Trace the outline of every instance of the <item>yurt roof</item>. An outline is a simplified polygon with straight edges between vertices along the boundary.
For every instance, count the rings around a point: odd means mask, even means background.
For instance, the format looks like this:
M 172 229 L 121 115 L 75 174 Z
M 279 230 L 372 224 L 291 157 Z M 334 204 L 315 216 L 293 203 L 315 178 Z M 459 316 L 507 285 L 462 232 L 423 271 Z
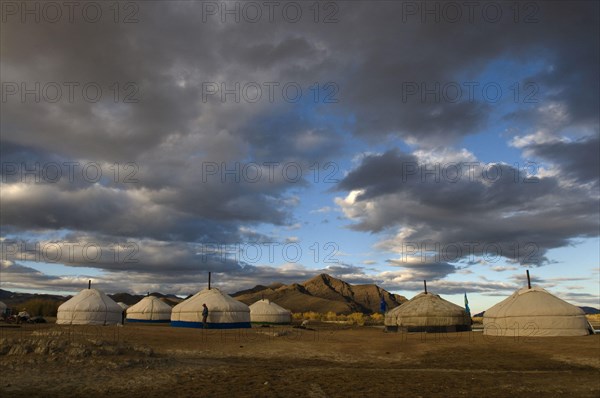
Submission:
M 460 316 L 464 314 L 465 310 L 461 307 L 446 300 L 435 294 L 422 292 L 408 301 L 393 309 L 388 312 L 389 315 L 402 316 L 422 316 L 437 315 L 441 314 L 446 315 L 453 315 Z
M 130 306 L 123 302 L 117 302 L 118 305 L 124 310 L 130 307 Z
M 58 307 L 58 311 L 70 311 L 93 312 L 122 312 L 122 308 L 114 301 L 104 293 L 96 289 L 93 288 L 89 289 L 85 289 Z
M 202 308 L 202 304 L 206 304 L 210 312 L 249 312 L 250 310 L 247 305 L 237 300 L 222 292 L 217 288 L 211 288 L 202 290 L 191 297 L 173 307 L 173 311 L 178 312 L 198 311 Z
M 127 314 L 140 313 L 165 313 L 170 314 L 173 308 L 158 298 L 153 296 L 147 296 L 138 302 L 127 309 Z
M 267 314 L 271 314 L 275 315 L 280 314 L 289 314 L 290 311 L 267 299 L 262 299 L 249 306 L 251 313 Z
M 553 295 L 541 287 L 525 287 L 515 292 L 507 298 L 493 306 L 484 313 L 485 317 L 524 316 L 561 316 L 584 315 L 584 311 L 578 307 L 571 304 Z

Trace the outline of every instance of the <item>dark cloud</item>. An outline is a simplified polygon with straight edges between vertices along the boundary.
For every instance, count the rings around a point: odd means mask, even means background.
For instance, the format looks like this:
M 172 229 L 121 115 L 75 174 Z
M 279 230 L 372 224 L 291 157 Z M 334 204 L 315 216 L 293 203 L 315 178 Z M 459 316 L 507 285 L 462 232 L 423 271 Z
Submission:
M 519 287 L 508 283 L 489 281 L 476 281 L 460 282 L 444 280 L 439 280 L 432 282 L 428 281 L 427 286 L 428 292 L 444 295 L 459 294 L 464 294 L 465 292 L 469 294 L 478 293 L 484 295 L 507 296 Z M 385 278 L 381 284 L 381 286 L 388 290 L 395 291 L 401 290 L 414 292 L 417 294 L 424 291 L 423 281 L 406 281 L 398 282 L 391 278 Z
M 597 3 L 571 2 L 568 7 L 556 2 L 540 3 L 538 23 L 487 23 L 480 19 L 474 23 L 421 22 L 418 16 L 403 22 L 403 3 L 390 3 L 380 8 L 367 2 L 340 3 L 339 23 L 315 25 L 309 17 L 298 23 L 217 23 L 203 23 L 202 3 L 153 3 L 140 4 L 140 23 L 116 26 L 110 21 L 98 24 L 25 24 L 8 21 L 3 38 L 3 78 L 7 81 L 56 81 L 99 82 L 106 89 L 115 81 L 136 83 L 140 90 L 139 103 L 117 104 L 107 95 L 98 103 L 88 103 L 80 99 L 73 104 L 40 104 L 7 102 L 4 107 L 3 129 L 6 138 L 27 145 L 37 143 L 58 152 L 87 157 L 135 160 L 135 154 L 159 147 L 172 135 L 210 137 L 224 130 L 244 140 L 244 123 L 251 119 L 268 117 L 278 110 L 270 102 L 241 106 L 201 101 L 202 82 L 299 82 L 310 97 L 308 87 L 315 82 L 335 81 L 340 86 L 340 104 L 327 110 L 355 115 L 354 131 L 364 137 L 396 134 L 425 146 L 438 142 L 450 142 L 465 135 L 479 132 L 488 119 L 491 104 L 479 101 L 402 100 L 404 83 L 462 82 L 478 77 L 479 72 L 494 61 L 509 58 L 519 61 L 526 56 L 535 55 L 537 61 L 551 64 L 553 69 L 532 77 L 566 104 L 574 120 L 592 122 L 598 103 L 595 78 L 598 67 L 597 46 Z M 586 98 L 580 95 L 582 86 L 590 87 Z M 278 97 L 276 105 L 286 104 Z M 105 58 L 94 54 L 112 54 Z M 31 57 L 41 62 L 29 62 Z M 25 117 L 34 113 L 36 118 Z
M 590 183 L 598 184 L 600 177 L 600 139 L 597 135 L 596 137 L 589 137 L 576 141 L 571 142 L 557 141 L 537 143 L 533 143 L 524 147 L 532 155 L 557 165 L 561 173 L 561 177 L 569 178 L 580 183 Z
M 30 261 L 41 265 L 55 263 L 73 267 L 74 273 L 78 267 L 92 268 L 114 272 L 123 271 L 129 273 L 165 274 L 183 276 L 211 271 L 220 272 L 235 272 L 246 266 L 238 259 L 242 258 L 225 244 L 198 244 L 179 242 L 160 241 L 148 239 L 139 240 L 133 239 L 116 239 L 112 236 L 88 235 L 77 233 L 71 233 L 58 238 L 29 237 L 25 239 L 17 238 L 5 238 L 0 244 L 2 251 L 2 260 L 17 262 Z
M 493 263 L 504 257 L 523 264 L 542 264 L 547 262 L 546 253 L 549 249 L 566 246 L 575 238 L 598 236 L 597 203 L 594 193 L 583 187 L 564 187 L 558 177 L 537 177 L 532 180 L 523 179 L 519 170 L 505 164 L 487 165 L 472 161 L 431 163 L 397 151 L 368 156 L 340 182 L 337 188 L 353 192 L 344 200 L 338 198 L 337 202 L 349 218 L 358 221 L 351 227 L 357 230 L 374 232 L 387 231 L 391 236 L 380 247 L 406 255 L 425 256 L 427 251 L 433 252 L 438 259 L 454 262 L 463 259 L 474 259 L 482 256 Z M 456 172 L 458 163 L 464 172 Z
M 337 24 L 315 24 L 310 16 L 295 24 L 283 21 L 252 23 L 220 23 L 217 16 L 203 21 L 203 2 L 140 2 L 139 23 L 116 24 L 108 17 L 97 23 L 23 23 L 16 17 L 2 24 L 2 83 L 61 85 L 63 97 L 57 103 L 14 95 L 3 101 L 0 122 L 2 164 L 97 163 L 105 174 L 96 184 L 77 174 L 74 181 L 34 183 L 2 168 L 2 227 L 4 235 L 54 231 L 79 233 L 94 241 L 130 239 L 141 243 L 148 274 L 192 271 L 194 264 L 193 244 L 211 242 L 230 243 L 263 238 L 247 229 L 263 224 L 280 226 L 292 224 L 295 200 L 290 192 L 307 186 L 307 179 L 291 182 L 279 172 L 273 181 L 222 181 L 220 173 L 205 179 L 206 164 L 236 168 L 252 162 L 261 165 L 264 177 L 268 172 L 263 162 L 293 163 L 306 173 L 312 164 L 345 155 L 365 141 L 378 142 L 391 136 L 433 151 L 489 128 L 492 112 L 505 112 L 498 105 L 482 100 L 437 101 L 430 96 L 406 95 L 407 84 L 432 85 L 481 79 L 488 69 L 506 61 L 527 67 L 526 76 L 515 76 L 515 81 L 533 81 L 540 86 L 543 103 L 506 114 L 507 120 L 527 121 L 530 130 L 541 128 L 559 133 L 575 128 L 586 130 L 584 141 L 537 143 L 522 148 L 558 166 L 571 181 L 592 183 L 598 179 L 598 52 L 598 4 L 594 2 L 538 2 L 537 23 L 514 23 L 505 7 L 506 18 L 500 23 L 485 22 L 478 14 L 476 23 L 422 22 L 419 15 L 403 21 L 403 2 L 340 2 Z M 529 185 L 514 183 L 515 168 L 498 163 L 499 179 L 432 183 L 410 174 L 405 180 L 400 170 L 404 164 L 426 165 L 418 155 L 392 151 L 368 157 L 337 186 L 344 191 L 363 190 L 344 210 L 359 222 L 355 229 L 383 233 L 404 227 L 403 240 L 498 243 L 506 254 L 517 241 L 522 245 L 506 257 L 520 262 L 543 263 L 548 249 L 566 245 L 574 237 L 597 236 L 597 201 L 584 186 L 565 188 L 562 177 L 544 177 Z M 265 86 L 261 102 L 222 100 L 218 95 L 202 96 L 206 83 L 224 83 L 229 88 L 250 82 L 278 82 L 274 101 L 269 101 Z M 223 272 L 240 273 L 239 281 L 288 278 L 286 271 L 227 263 Z M 110 167 L 115 163 L 136 165 L 135 183 L 113 182 Z M 283 100 L 281 87 L 290 82 L 300 85 L 304 95 L 298 103 Z M 83 99 L 82 86 L 91 82 L 101 87 L 103 95 L 97 102 Z M 355 281 L 366 280 L 357 269 L 330 269 Z M 327 82 L 334 83 L 336 103 L 323 103 Z M 77 82 L 74 101 L 68 101 L 65 82 Z M 447 261 L 436 262 L 435 276 L 449 270 Z M 303 270 L 289 272 L 290 280 L 304 274 Z M 97 266 L 118 273 L 107 261 Z M 319 89 L 319 101 L 313 99 L 315 81 Z M 129 93 L 137 102 L 123 101 Z M 547 119 L 549 113 L 564 115 Z

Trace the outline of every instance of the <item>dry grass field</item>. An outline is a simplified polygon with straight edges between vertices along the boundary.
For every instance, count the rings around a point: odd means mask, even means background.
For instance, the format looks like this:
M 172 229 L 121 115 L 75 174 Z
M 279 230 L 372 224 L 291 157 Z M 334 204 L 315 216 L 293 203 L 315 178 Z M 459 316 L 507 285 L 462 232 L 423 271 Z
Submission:
M 201 330 L 152 325 L 127 325 L 123 327 L 63 327 L 55 325 L 24 325 L 19 328 L 0 328 L 0 396 L 5 397 L 235 397 L 458 397 L 462 396 L 509 397 L 600 397 L 600 335 L 564 338 L 485 337 L 480 331 L 451 334 L 385 333 L 381 327 L 353 326 L 314 322 L 309 330 L 279 327 L 238 330 Z

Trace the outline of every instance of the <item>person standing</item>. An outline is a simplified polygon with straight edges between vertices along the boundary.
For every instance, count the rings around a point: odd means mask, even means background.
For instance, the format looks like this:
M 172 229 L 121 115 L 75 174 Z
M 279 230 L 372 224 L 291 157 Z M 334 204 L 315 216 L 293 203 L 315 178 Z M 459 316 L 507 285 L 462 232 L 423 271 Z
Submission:
M 207 306 L 204 302 L 203 307 L 202 314 L 202 318 L 203 328 L 206 329 L 208 325 L 207 320 L 209 313 L 209 311 Z

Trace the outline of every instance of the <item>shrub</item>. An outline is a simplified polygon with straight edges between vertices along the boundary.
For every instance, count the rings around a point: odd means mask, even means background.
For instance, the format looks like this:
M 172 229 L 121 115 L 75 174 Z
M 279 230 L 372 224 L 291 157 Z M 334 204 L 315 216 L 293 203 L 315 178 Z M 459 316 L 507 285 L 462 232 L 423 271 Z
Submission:
M 370 315 L 366 322 L 370 325 L 383 325 L 384 321 L 384 315 L 379 313 L 374 313 Z
M 367 325 L 382 325 L 384 320 L 384 314 L 376 313 L 370 315 L 366 315 L 358 312 L 347 315 L 343 314 L 337 314 L 331 311 L 323 314 L 311 311 L 310 312 L 298 313 L 293 313 L 292 318 L 297 321 L 306 320 L 314 320 L 330 322 L 339 322 L 362 326 Z
M 348 314 L 347 319 L 348 323 L 357 325 L 362 326 L 365 324 L 365 315 L 362 313 L 353 313 L 349 315 Z
M 307 312 L 303 313 L 303 319 L 312 320 L 321 320 L 321 314 L 316 312 L 310 311 L 311 312 Z
M 322 314 L 312 311 L 308 311 L 310 312 L 298 313 L 293 313 L 292 318 L 293 316 L 293 319 L 298 321 L 305 320 L 320 320 L 323 316 Z
M 323 319 L 329 321 L 334 321 L 338 320 L 337 318 L 337 314 L 331 311 L 329 311 L 324 315 Z

